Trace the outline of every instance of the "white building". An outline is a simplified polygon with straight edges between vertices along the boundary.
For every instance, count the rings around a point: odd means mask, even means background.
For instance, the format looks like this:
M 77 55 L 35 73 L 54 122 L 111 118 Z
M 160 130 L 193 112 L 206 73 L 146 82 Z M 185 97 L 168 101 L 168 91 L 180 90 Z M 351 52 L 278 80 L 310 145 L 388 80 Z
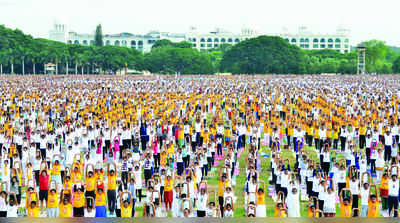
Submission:
M 154 43 L 158 40 L 164 39 L 168 39 L 174 42 L 186 41 L 192 44 L 193 48 L 203 51 L 218 47 L 222 44 L 228 44 L 233 45 L 243 41 L 263 35 L 252 29 L 244 28 L 241 33 L 236 34 L 217 28 L 213 31 L 209 33 L 200 33 L 193 27 L 185 34 L 180 34 L 156 31 L 152 31 L 144 35 L 131 34 L 126 32 L 118 34 L 107 34 L 103 35 L 104 45 L 124 46 L 139 50 L 143 52 L 149 52 Z M 350 52 L 349 35 L 349 30 L 338 28 L 336 33 L 332 34 L 314 34 L 305 27 L 300 27 L 298 33 L 294 34 L 285 31 L 278 34 L 268 34 L 279 36 L 288 42 L 294 44 L 303 49 L 315 50 L 324 49 L 330 49 L 345 53 Z M 55 24 L 49 35 L 49 39 L 72 44 L 94 45 L 94 34 L 79 34 L 72 31 L 68 31 L 64 24 Z
M 349 30 L 342 28 L 337 29 L 336 33 L 332 34 L 314 34 L 305 27 L 300 27 L 298 33 L 292 34 L 284 32 L 276 35 L 280 36 L 288 42 L 297 46 L 303 49 L 314 50 L 326 49 L 330 49 L 338 51 L 344 53 L 350 52 L 349 35 Z
M 192 47 L 197 49 L 203 51 L 210 49 L 219 47 L 222 44 L 228 44 L 233 45 L 246 40 L 256 37 L 260 35 L 257 31 L 249 29 L 242 29 L 242 32 L 240 34 L 236 34 L 226 31 L 222 29 L 218 28 L 211 32 L 206 34 L 198 33 L 195 28 L 192 27 L 189 33 L 186 34 L 186 41 L 192 43 Z
M 149 52 L 156 41 L 162 39 L 169 39 L 176 42 L 183 41 L 185 40 L 185 34 L 173 34 L 165 32 L 152 31 L 144 35 L 133 34 L 125 32 L 118 34 L 104 34 L 103 39 L 104 45 L 108 45 L 121 46 L 129 47 L 144 52 Z M 90 45 L 94 45 L 94 34 L 79 34 L 73 31 L 68 31 L 65 25 L 61 24 L 55 24 L 53 28 L 49 33 L 49 39 L 66 43 L 73 44 L 79 44 L 88 46 Z

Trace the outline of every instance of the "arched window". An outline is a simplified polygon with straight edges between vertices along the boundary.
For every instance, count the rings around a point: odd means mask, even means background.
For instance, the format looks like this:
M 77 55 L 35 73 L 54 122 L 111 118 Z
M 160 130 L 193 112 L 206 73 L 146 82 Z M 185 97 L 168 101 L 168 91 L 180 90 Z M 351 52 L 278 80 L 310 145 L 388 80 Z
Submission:
M 88 45 L 88 41 L 87 40 L 83 40 L 83 45 Z
M 106 40 L 106 45 L 109 46 L 110 44 L 110 40 Z
M 68 44 L 72 44 L 72 41 L 70 40 L 68 40 Z
M 325 43 L 325 39 L 323 37 L 320 41 L 321 43 Z
M 304 42 L 304 38 L 301 38 L 300 41 L 302 44 Z
M 287 42 L 289 42 L 289 39 L 287 38 L 284 40 Z
M 292 38 L 291 41 L 291 43 L 296 43 L 296 39 L 294 38 Z
M 120 41 L 118 40 L 117 39 L 114 43 L 115 46 L 120 46 Z
M 318 43 L 318 39 L 316 38 L 314 38 L 313 41 L 314 43 Z
M 201 38 L 200 42 L 205 42 L 205 39 L 203 38 Z
M 233 41 L 232 38 L 229 38 L 228 41 L 230 43 L 234 42 Z
M 136 41 L 134 40 L 131 41 L 131 46 L 136 46 Z
M 336 38 L 335 41 L 336 43 L 340 43 L 341 42 L 340 38 Z
M 216 38 L 215 37 L 214 42 L 219 42 L 219 40 L 220 39 Z
M 75 39 L 74 44 L 79 44 L 79 42 L 80 41 L 76 40 Z
M 334 40 L 330 38 L 329 40 L 328 38 L 328 43 L 332 43 L 333 41 Z
M 221 41 L 223 43 L 227 42 L 226 41 L 225 38 L 222 38 Z
M 239 43 L 240 41 L 237 37 L 235 40 L 235 43 Z
M 143 41 L 141 40 L 139 41 L 138 42 L 139 47 L 143 47 Z
M 345 39 L 345 43 L 348 43 L 349 41 L 349 39 Z
M 306 43 L 309 43 L 309 39 L 307 37 L 305 40 Z
M 196 42 L 196 38 L 192 38 L 192 42 Z
M 122 46 L 127 46 L 127 41 L 126 40 L 122 40 L 121 44 L 122 42 Z
M 212 40 L 213 39 L 209 38 L 208 37 L 207 42 L 212 42 Z

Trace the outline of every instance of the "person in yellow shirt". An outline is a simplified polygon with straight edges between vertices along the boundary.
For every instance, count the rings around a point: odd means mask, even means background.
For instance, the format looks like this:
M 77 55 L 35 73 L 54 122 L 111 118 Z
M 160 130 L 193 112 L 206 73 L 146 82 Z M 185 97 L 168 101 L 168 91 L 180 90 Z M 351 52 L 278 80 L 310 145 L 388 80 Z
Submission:
M 97 189 L 96 195 L 95 206 L 96 212 L 96 216 L 94 217 L 107 217 L 106 199 L 106 195 L 102 187 L 101 187 Z
M 264 193 L 265 183 L 263 181 L 259 181 L 263 183 L 263 188 L 258 188 L 257 191 L 256 196 L 257 200 L 256 217 L 266 217 L 266 213 L 265 198 L 265 191 Z
M 84 195 L 84 187 L 82 184 L 80 188 L 79 189 L 77 185 L 74 185 L 74 191 L 73 210 L 73 216 L 76 217 L 84 217 L 84 212 L 85 200 L 86 202 Z
M 130 192 L 124 192 L 120 198 L 121 210 L 121 217 L 123 218 L 132 217 L 133 208 L 132 203 L 132 196 Z M 127 196 L 128 197 L 124 197 L 125 193 Z
M 30 204 L 27 209 L 27 216 L 30 217 L 39 217 L 39 207 L 37 206 L 37 202 L 35 201 L 28 201 L 29 204 L 30 202 Z
M 110 168 L 110 163 L 108 166 L 108 172 L 107 183 L 108 181 L 107 188 L 107 194 L 108 206 L 110 214 L 111 215 L 113 215 L 116 207 L 116 180 L 117 176 L 116 169 L 117 171 L 116 165 L 117 164 L 113 163 L 113 168 Z
M 69 193 L 64 193 L 63 189 L 61 192 L 59 208 L 59 216 L 62 217 L 72 217 L 72 205 L 70 200 L 70 196 L 71 192 L 69 191 L 65 191 Z
M 48 197 L 47 204 L 46 208 L 47 206 L 46 212 L 47 210 L 47 217 L 59 217 L 59 203 L 58 194 L 56 188 L 57 187 L 50 189 L 50 190 Z

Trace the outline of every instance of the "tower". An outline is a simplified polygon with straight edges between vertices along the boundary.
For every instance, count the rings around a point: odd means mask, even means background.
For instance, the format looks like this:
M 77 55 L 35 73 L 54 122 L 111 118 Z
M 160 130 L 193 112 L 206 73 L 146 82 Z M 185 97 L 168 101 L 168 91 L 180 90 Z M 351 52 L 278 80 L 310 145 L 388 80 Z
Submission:
M 366 63 L 365 55 L 366 57 L 365 52 L 366 49 L 365 45 L 361 44 L 360 43 L 357 47 L 358 60 L 357 65 L 357 74 L 365 74 L 365 61 Z
M 49 31 L 49 39 L 52 40 L 56 41 L 63 42 L 65 43 L 67 40 L 67 31 L 66 26 L 67 25 L 56 22 L 55 22 L 53 26 L 53 29 Z

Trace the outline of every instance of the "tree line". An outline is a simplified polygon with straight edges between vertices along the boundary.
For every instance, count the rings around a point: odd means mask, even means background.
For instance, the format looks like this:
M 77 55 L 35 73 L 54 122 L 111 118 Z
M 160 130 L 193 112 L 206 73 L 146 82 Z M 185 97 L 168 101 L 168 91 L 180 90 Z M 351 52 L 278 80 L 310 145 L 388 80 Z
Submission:
M 288 43 L 280 37 L 272 36 L 262 36 L 241 42 L 235 45 L 223 44 L 216 48 L 202 52 L 191 48 L 191 44 L 185 41 L 177 43 L 166 40 L 160 40 L 155 43 L 150 53 L 143 53 L 137 50 L 125 47 L 113 46 L 103 46 L 101 34 L 101 27 L 96 27 L 95 46 L 87 46 L 70 44 L 39 38 L 34 38 L 17 29 L 13 30 L 0 25 L 0 73 L 23 74 L 45 74 L 45 64 L 52 63 L 56 65 L 56 73 L 71 74 L 89 74 L 110 72 L 114 73 L 125 68 L 139 72 L 146 71 L 163 74 L 173 74 L 178 72 L 182 74 L 208 74 L 217 73 L 250 74 L 313 74 L 330 73 L 353 74 L 357 73 L 357 51 L 353 50 L 348 53 L 342 53 L 332 50 L 303 50 L 296 46 Z M 366 70 L 370 73 L 376 72 L 381 74 L 400 73 L 400 54 L 397 48 L 388 46 L 382 41 L 372 40 L 363 43 L 366 47 Z

